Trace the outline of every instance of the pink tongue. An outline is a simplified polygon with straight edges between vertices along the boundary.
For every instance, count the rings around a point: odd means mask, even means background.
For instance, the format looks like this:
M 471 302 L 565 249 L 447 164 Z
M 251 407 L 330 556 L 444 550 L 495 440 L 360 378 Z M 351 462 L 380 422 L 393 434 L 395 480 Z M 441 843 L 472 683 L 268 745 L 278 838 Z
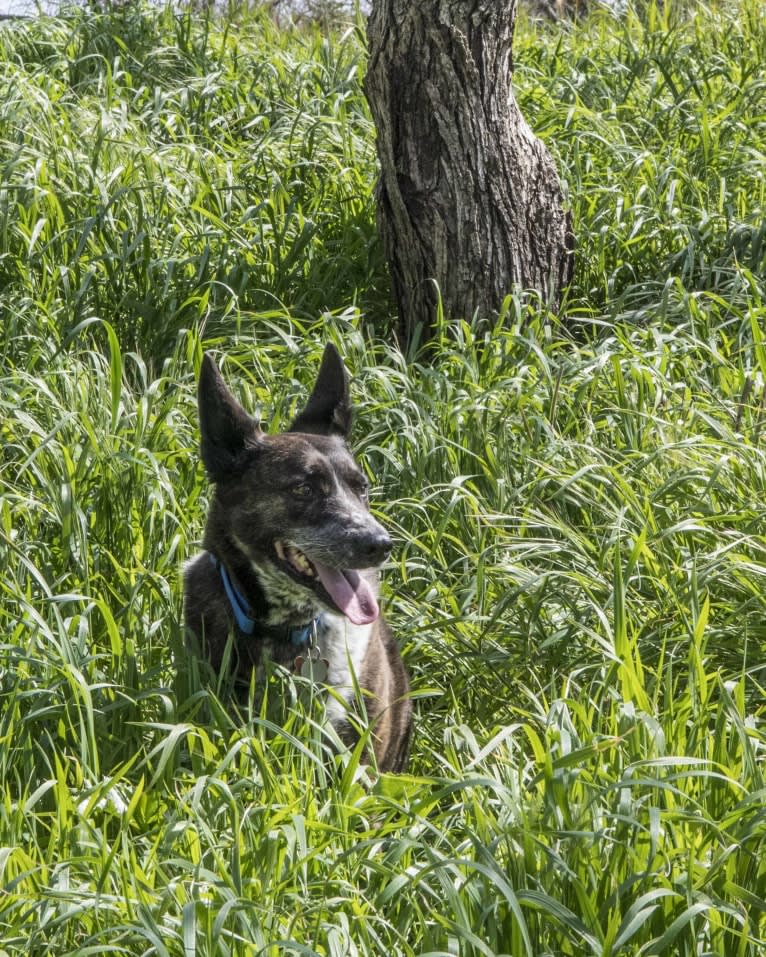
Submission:
M 361 625 L 374 622 L 379 614 L 379 608 L 369 583 L 355 570 L 336 570 L 315 562 L 315 568 L 323 585 L 337 606 L 353 624 Z

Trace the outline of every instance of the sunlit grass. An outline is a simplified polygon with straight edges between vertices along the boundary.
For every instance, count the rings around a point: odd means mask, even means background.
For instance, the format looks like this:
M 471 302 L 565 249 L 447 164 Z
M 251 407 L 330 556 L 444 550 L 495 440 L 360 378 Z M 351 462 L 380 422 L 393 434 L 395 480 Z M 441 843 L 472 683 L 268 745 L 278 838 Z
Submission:
M 517 96 L 558 154 L 577 222 L 580 258 L 568 312 L 555 318 L 512 296 L 501 320 L 439 325 L 430 354 L 403 355 L 385 332 L 391 307 L 374 234 L 372 131 L 359 87 L 365 59 L 356 32 L 326 41 L 312 31 L 281 33 L 259 17 L 217 21 L 135 9 L 22 25 L 0 32 L 0 437 L 0 696 L 0 951 L 10 954 L 327 955 L 760 955 L 766 946 L 764 776 L 765 526 L 763 217 L 759 59 L 766 28 L 757 3 L 670 19 L 655 7 L 621 21 L 603 13 L 565 33 L 522 22 L 517 42 Z M 244 403 L 272 429 L 284 426 L 314 375 L 328 336 L 345 354 L 358 410 L 355 444 L 374 484 L 373 507 L 396 538 L 383 599 L 411 670 L 418 714 L 411 775 L 369 780 L 354 753 L 332 757 L 312 690 L 274 672 L 266 696 L 240 697 L 184 649 L 181 628 L 181 564 L 197 550 L 209 494 L 196 455 L 195 377 L 203 348 L 214 350 Z
M 233 308 L 266 310 L 284 303 L 303 316 L 328 308 L 356 296 L 375 304 L 380 271 L 372 212 L 373 148 L 370 123 L 360 104 L 361 51 L 351 36 L 331 41 L 312 33 L 287 39 L 264 17 L 251 19 L 231 37 L 189 14 L 141 13 L 131 5 L 111 16 L 73 14 L 72 22 L 45 22 L 0 36 L 7 69 L 0 106 L 0 143 L 3 155 L 3 255 L 0 271 L 17 304 L 10 316 L 14 331 L 23 333 L 30 313 L 46 313 L 62 337 L 93 314 L 110 320 L 124 345 L 166 354 L 179 327 L 225 318 Z

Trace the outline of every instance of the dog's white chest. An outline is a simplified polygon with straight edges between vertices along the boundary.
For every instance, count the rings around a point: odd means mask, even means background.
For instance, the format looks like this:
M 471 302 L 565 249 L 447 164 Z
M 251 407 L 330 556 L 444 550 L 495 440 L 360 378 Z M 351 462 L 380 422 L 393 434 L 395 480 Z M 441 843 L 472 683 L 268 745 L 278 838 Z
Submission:
M 336 689 L 347 702 L 353 694 L 354 677 L 359 678 L 369 642 L 372 634 L 373 624 L 355 625 L 343 616 L 327 613 L 321 616 L 317 631 L 317 643 L 321 651 L 321 656 L 329 662 L 327 683 Z M 327 715 L 334 725 L 344 718 L 346 710 L 341 702 L 328 695 L 327 700 Z

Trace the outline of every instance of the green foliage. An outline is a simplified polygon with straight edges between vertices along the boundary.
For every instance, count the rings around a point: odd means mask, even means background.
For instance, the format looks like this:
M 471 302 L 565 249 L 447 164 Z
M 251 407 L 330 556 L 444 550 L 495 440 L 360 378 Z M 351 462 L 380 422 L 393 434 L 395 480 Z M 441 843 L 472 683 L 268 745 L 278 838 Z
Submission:
M 766 460 L 762 447 L 766 361 L 761 158 L 766 21 L 756 0 L 679 15 L 647 4 L 621 21 L 601 12 L 566 32 L 519 23 L 516 95 L 558 155 L 577 224 L 579 264 L 566 312 L 557 319 L 514 292 L 499 321 L 440 324 L 429 354 L 403 356 L 385 334 L 390 306 L 373 226 L 373 135 L 360 88 L 365 59 L 358 32 L 326 39 L 306 28 L 290 33 L 251 13 L 221 19 L 128 7 L 6 27 L 0 33 L 0 590 L 0 953 L 11 955 L 546 955 L 759 957 L 766 947 L 766 840 L 763 701 Z M 333 756 L 315 690 L 277 671 L 243 700 L 184 650 L 181 623 L 181 564 L 195 553 L 209 496 L 196 455 L 195 373 L 204 347 L 226 356 L 225 374 L 270 428 L 283 426 L 313 375 L 328 336 L 346 355 L 359 412 L 356 445 L 376 488 L 372 504 L 398 541 L 383 595 L 412 672 L 418 715 L 411 775 L 373 778 L 356 753 Z
M 766 35 L 761 4 L 691 4 L 691 14 L 681 13 L 683 3 L 641 4 L 619 23 L 603 8 L 577 29 L 558 32 L 544 43 L 530 29 L 519 33 L 517 86 L 521 107 L 558 156 L 573 211 L 578 256 L 577 273 L 570 308 L 597 319 L 627 314 L 639 319 L 655 318 L 651 309 L 671 277 L 680 279 L 686 290 L 715 292 L 730 301 L 743 300 L 740 267 L 761 275 L 766 265 L 766 230 L 762 216 L 766 195 L 762 169 L 762 145 L 766 131 L 766 86 L 761 65 L 766 54 Z
M 334 42 L 314 33 L 283 35 L 265 18 L 225 24 L 195 20 L 196 14 L 146 13 L 131 4 L 113 15 L 74 14 L 68 21 L 43 21 L 0 35 L 0 55 L 6 66 L 0 108 L 2 243 L 0 280 L 15 304 L 8 319 L 14 332 L 22 332 L 43 312 L 60 338 L 94 315 L 110 320 L 124 346 L 163 356 L 172 349 L 178 329 L 210 319 L 213 326 L 236 310 L 262 310 L 286 304 L 299 315 L 314 315 L 365 290 L 360 300 L 373 303 L 377 295 L 373 271 L 380 272 L 371 202 L 373 146 L 369 121 L 361 106 L 359 87 L 362 53 L 351 36 Z

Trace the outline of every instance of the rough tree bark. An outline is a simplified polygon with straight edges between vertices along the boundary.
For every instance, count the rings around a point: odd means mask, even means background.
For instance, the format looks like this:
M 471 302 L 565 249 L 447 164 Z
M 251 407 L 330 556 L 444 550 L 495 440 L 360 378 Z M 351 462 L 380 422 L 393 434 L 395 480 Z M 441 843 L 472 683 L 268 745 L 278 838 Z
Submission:
M 457 319 L 496 312 L 514 284 L 538 290 L 555 307 L 560 290 L 572 275 L 571 232 L 554 163 L 544 145 L 532 134 L 512 95 L 512 43 L 517 0 L 374 0 L 368 24 L 369 60 L 365 89 L 377 130 L 377 146 L 381 171 L 378 192 L 378 220 L 388 260 L 404 338 L 409 342 L 418 328 L 426 337 L 434 321 L 437 282 L 446 314 Z

